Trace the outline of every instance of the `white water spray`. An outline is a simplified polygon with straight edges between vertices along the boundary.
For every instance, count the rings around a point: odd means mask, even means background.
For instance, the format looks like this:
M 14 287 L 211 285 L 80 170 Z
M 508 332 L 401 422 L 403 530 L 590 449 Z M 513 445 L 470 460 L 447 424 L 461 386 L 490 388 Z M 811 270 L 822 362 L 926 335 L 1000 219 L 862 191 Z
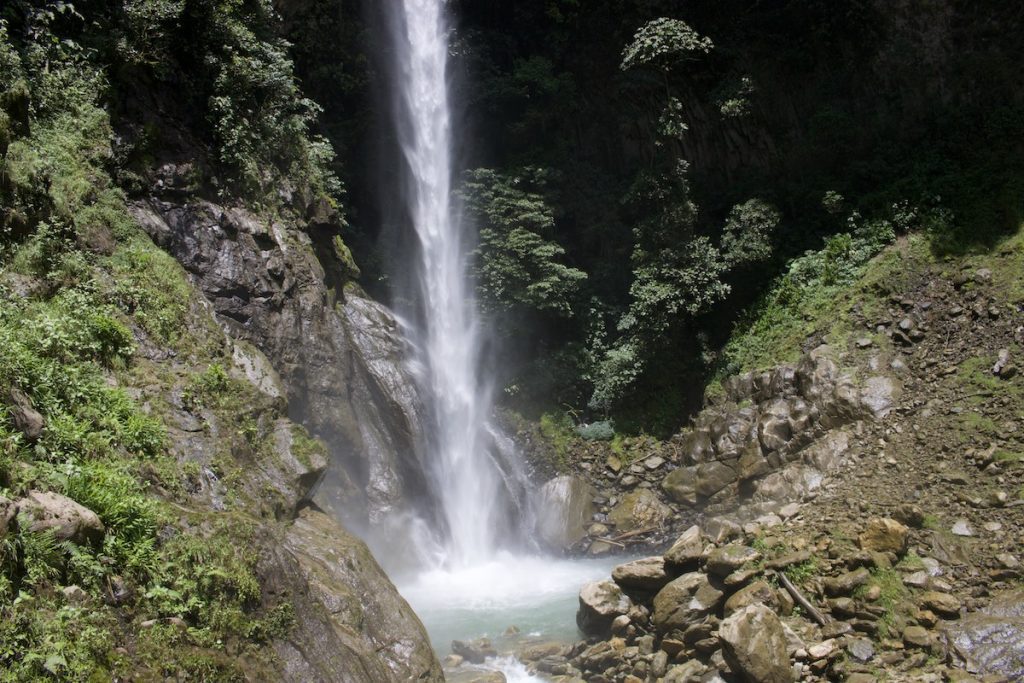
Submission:
M 424 384 L 436 418 L 434 439 L 430 445 L 432 486 L 446 527 L 442 541 L 448 565 L 465 566 L 491 559 L 508 529 L 522 526 L 508 519 L 523 479 L 514 458 L 504 458 L 493 429 L 487 425 L 492 406 L 489 387 L 477 376 L 481 357 L 480 330 L 472 288 L 465 274 L 468 250 L 457 209 L 451 199 L 453 168 L 452 118 L 448 86 L 448 29 L 443 0 L 393 0 L 391 24 L 396 55 L 397 88 L 400 95 L 396 112 L 397 132 L 410 175 L 406 207 L 418 240 L 417 292 L 422 318 L 416 338 L 425 370 Z

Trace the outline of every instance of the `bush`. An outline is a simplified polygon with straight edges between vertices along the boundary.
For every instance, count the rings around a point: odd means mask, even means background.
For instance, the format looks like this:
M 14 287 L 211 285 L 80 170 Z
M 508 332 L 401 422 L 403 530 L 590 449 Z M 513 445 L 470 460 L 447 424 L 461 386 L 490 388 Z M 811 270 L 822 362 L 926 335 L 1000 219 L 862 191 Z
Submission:
M 605 420 L 577 426 L 576 433 L 585 440 L 592 441 L 611 441 L 616 435 L 613 425 L 611 421 Z

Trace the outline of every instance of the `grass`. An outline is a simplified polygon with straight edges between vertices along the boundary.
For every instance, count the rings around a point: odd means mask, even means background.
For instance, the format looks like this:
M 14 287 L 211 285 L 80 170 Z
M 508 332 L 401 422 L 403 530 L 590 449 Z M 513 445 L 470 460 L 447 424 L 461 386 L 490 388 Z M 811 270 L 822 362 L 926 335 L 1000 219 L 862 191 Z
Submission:
M 863 599 L 868 591 L 875 585 L 880 589 L 880 597 L 874 602 L 885 610 L 878 623 L 878 636 L 883 639 L 889 637 L 896 629 L 899 619 L 899 613 L 903 608 L 903 604 L 909 597 L 909 591 L 903 583 L 901 574 L 895 568 L 873 568 L 871 572 L 871 577 L 870 581 L 856 590 L 854 596 L 859 599 Z

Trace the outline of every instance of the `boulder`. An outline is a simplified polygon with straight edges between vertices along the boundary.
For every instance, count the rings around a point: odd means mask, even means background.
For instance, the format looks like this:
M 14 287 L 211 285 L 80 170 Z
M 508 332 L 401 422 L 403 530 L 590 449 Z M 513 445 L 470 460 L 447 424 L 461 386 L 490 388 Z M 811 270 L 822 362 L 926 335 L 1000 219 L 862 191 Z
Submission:
M 538 495 L 537 516 L 537 532 L 543 542 L 554 549 L 568 548 L 584 538 L 595 511 L 593 500 L 598 492 L 582 477 L 565 475 L 554 478 L 542 486 Z
M 753 604 L 763 604 L 773 609 L 778 608 L 778 598 L 774 589 L 766 581 L 760 580 L 748 585 L 728 598 L 724 607 L 724 615 L 727 617 Z
M 763 408 L 757 425 L 758 437 L 762 446 L 767 453 L 783 448 L 793 435 L 791 424 L 791 414 L 790 407 L 787 401 L 781 398 L 772 401 Z
M 827 595 L 834 597 L 848 595 L 857 588 L 867 583 L 871 578 L 870 573 L 866 568 L 861 567 L 857 569 L 838 576 L 825 579 L 824 584 L 824 588 Z
M 964 663 L 969 671 L 1000 677 L 1010 680 L 1024 680 L 1024 591 L 1016 590 L 995 595 L 986 609 L 968 614 L 958 621 L 945 626 L 945 636 L 952 645 L 955 654 L 966 659 Z
M 949 618 L 956 618 L 959 614 L 961 607 L 960 600 L 951 594 L 937 591 L 926 591 L 918 596 L 918 604 L 923 608 L 931 611 L 941 616 Z
M 893 519 L 885 518 L 874 518 L 868 521 L 866 528 L 859 536 L 860 547 L 864 550 L 871 552 L 890 552 L 898 554 L 902 554 L 906 549 L 909 531 L 907 527 Z
M 653 492 L 647 489 L 641 488 L 623 496 L 622 500 L 609 512 L 608 518 L 616 527 L 620 531 L 627 531 L 636 529 L 661 526 L 672 514 L 671 508 L 661 502 Z
M 614 582 L 609 580 L 603 580 L 589 583 L 584 585 L 579 594 L 579 607 L 576 618 L 577 624 L 584 633 L 596 635 L 607 635 L 610 630 L 611 624 L 616 617 L 627 614 L 632 606 L 632 602 Z
M 722 646 L 722 654 L 732 670 L 743 680 L 752 683 L 792 683 L 795 679 L 788 655 L 786 636 L 781 622 L 772 610 L 761 604 L 752 604 L 723 620 L 719 629 L 719 636 Z
M 674 629 L 684 630 L 688 627 L 703 620 L 706 616 L 717 610 L 724 596 L 724 592 L 710 582 L 706 574 L 699 572 L 693 572 L 684 575 L 668 583 L 655 597 L 653 602 L 654 610 L 652 621 L 659 632 L 666 633 Z
M 737 470 L 725 462 L 716 461 L 697 466 L 694 472 L 694 487 L 698 495 L 709 498 L 738 480 L 739 476 Z M 730 462 L 738 465 L 738 459 Z
M 694 484 L 694 480 L 696 468 L 692 467 L 685 467 L 672 470 L 662 481 L 661 486 L 670 499 L 678 504 L 693 507 L 698 504 L 698 496 Z
M 869 414 L 880 419 L 888 416 L 901 392 L 900 383 L 892 377 L 884 376 L 874 376 L 867 378 L 860 390 L 860 401 Z
M 720 577 L 727 576 L 747 563 L 754 562 L 761 558 L 761 554 L 752 548 L 735 543 L 717 548 L 708 555 L 705 567 L 707 572 Z
M 664 557 L 656 556 L 637 560 L 615 567 L 612 571 L 612 577 L 616 584 L 628 591 L 633 590 L 655 593 L 668 583 L 671 578 L 666 572 Z
M 104 537 L 105 527 L 96 513 L 65 496 L 51 492 L 31 491 L 28 495 L 17 501 L 18 514 L 24 516 L 29 531 L 36 532 L 52 531 L 57 541 L 70 541 L 80 544 L 99 542 Z
M 674 569 L 682 569 L 695 567 L 703 552 L 703 545 L 700 527 L 694 525 L 685 531 L 664 554 L 665 564 Z

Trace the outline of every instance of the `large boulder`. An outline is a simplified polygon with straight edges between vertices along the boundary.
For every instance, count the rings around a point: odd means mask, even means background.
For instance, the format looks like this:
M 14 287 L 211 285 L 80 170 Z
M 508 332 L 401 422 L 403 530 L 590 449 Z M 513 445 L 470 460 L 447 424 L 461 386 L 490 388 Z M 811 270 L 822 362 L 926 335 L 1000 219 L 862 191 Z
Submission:
M 584 585 L 579 594 L 579 607 L 576 618 L 577 624 L 584 633 L 595 635 L 607 635 L 610 630 L 612 621 L 617 617 L 627 614 L 632 606 L 632 602 L 613 581 L 605 580 L 588 583 Z
M 754 549 L 738 543 L 734 543 L 714 549 L 707 557 L 705 568 L 708 573 L 723 577 L 728 575 L 748 563 L 756 562 L 761 557 L 761 553 Z
M 791 683 L 795 680 L 789 659 L 785 632 L 782 623 L 773 611 L 762 604 L 754 603 L 740 610 L 723 620 L 719 628 L 719 637 L 722 644 L 722 653 L 731 669 L 748 683 Z
M 286 681 L 340 680 L 368 683 L 409 680 L 439 682 L 444 680 L 441 668 L 422 624 L 374 559 L 366 545 L 351 535 L 332 518 L 310 508 L 304 508 L 288 530 L 280 554 L 276 549 L 268 549 L 263 585 L 267 593 L 289 595 L 297 615 L 296 628 L 273 644 Z M 286 567 L 295 560 L 302 580 L 299 584 Z
M 656 592 L 666 585 L 671 578 L 665 571 L 665 560 L 661 555 L 635 560 L 616 567 L 612 570 L 612 577 L 616 584 L 628 591 Z
M 8 392 L 9 403 L 8 414 L 12 426 L 18 431 L 22 433 L 29 442 L 34 442 L 40 437 L 45 426 L 45 418 L 33 408 L 31 401 L 24 393 L 15 387 L 11 387 Z
M 661 486 L 670 499 L 678 504 L 693 507 L 698 504 L 698 495 L 694 486 L 695 472 L 696 467 L 681 467 L 670 472 L 662 481 Z
M 655 597 L 653 603 L 654 609 L 652 620 L 659 632 L 666 633 L 674 629 L 684 630 L 688 627 L 701 621 L 718 608 L 724 596 L 724 591 L 712 584 L 706 574 L 699 572 L 691 572 L 680 577 L 667 584 Z
M 620 531 L 628 531 L 637 529 L 661 526 L 672 514 L 671 508 L 661 502 L 651 490 L 641 488 L 623 496 L 622 500 L 609 512 L 608 518 L 616 527 Z
M 971 672 L 1004 677 L 1008 680 L 1024 680 L 1024 591 L 1018 590 L 994 595 L 989 606 L 983 610 L 966 615 L 958 621 L 949 623 L 946 627 L 946 637 L 954 647 L 953 652 L 959 657 L 966 658 L 964 663 Z
M 51 492 L 32 491 L 27 495 L 17 501 L 18 514 L 23 517 L 29 531 L 38 533 L 52 531 L 56 540 L 83 544 L 99 542 L 104 537 L 105 527 L 96 513 L 65 496 Z
M 691 569 L 695 567 L 703 552 L 703 542 L 700 528 L 695 525 L 684 531 L 664 554 L 664 560 L 666 565 L 673 569 Z
M 585 536 L 587 527 L 592 520 L 595 509 L 593 500 L 597 493 L 589 483 L 581 477 L 569 475 L 563 475 L 550 480 L 542 486 L 538 495 L 537 516 L 537 532 L 544 543 L 556 549 L 562 549 L 573 545 Z

